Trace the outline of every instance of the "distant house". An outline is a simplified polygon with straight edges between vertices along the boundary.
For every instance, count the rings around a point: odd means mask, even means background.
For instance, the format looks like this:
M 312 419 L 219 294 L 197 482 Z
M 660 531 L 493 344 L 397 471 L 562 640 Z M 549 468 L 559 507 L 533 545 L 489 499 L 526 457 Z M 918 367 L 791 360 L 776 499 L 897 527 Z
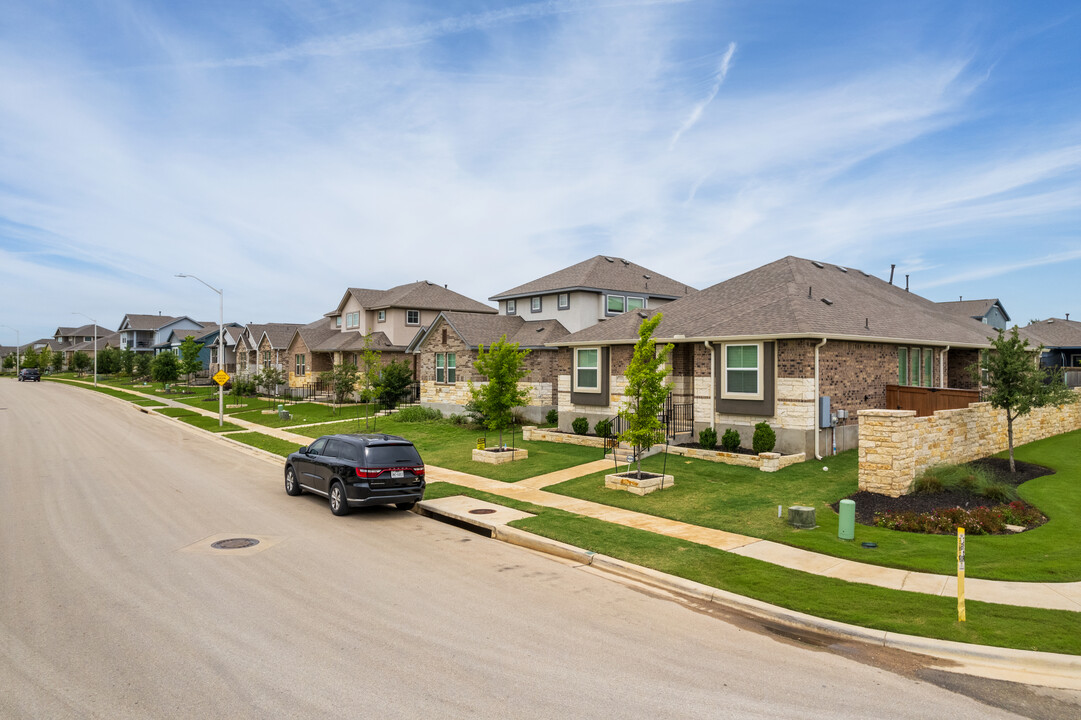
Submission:
M 203 332 L 203 324 L 185 316 L 178 317 L 158 315 L 147 315 L 127 314 L 118 328 L 121 349 L 131 349 L 138 353 L 155 353 L 173 347 L 173 333 L 177 333 L 183 339 L 184 334 L 194 334 Z
M 236 344 L 237 374 L 244 376 L 252 375 L 270 367 L 285 371 L 288 364 L 287 351 L 289 343 L 296 330 L 301 325 L 296 323 L 267 323 L 265 324 L 249 324 L 243 327 Z
M 1029 340 L 1031 344 L 1044 346 L 1040 363 L 1046 367 L 1081 368 L 1081 322 L 1069 320 L 1068 315 L 1064 318 L 1051 318 L 1032 323 L 1021 329 L 1020 333 Z
M 543 422 L 548 411 L 557 407 L 556 388 L 558 350 L 545 346 L 564 337 L 569 333 L 558 320 L 527 320 L 519 316 L 495 315 L 446 311 L 441 313 L 410 348 L 418 357 L 417 377 L 420 383 L 420 401 L 423 406 L 435 408 L 447 413 L 461 413 L 470 399 L 469 382 L 482 383 L 488 379 L 473 370 L 480 346 L 489 347 L 504 337 L 509 342 L 518 344 L 520 350 L 531 350 L 523 365 L 530 372 L 519 385 L 530 392 L 530 402 L 520 410 L 524 418 L 534 422 Z
M 1000 302 L 996 297 L 990 299 L 949 301 L 936 303 L 945 311 L 958 317 L 965 317 L 974 319 L 993 328 L 1005 330 L 1010 320 L 1009 316 Z
M 222 346 L 224 353 L 224 364 L 220 363 L 218 358 L 219 350 L 218 336 L 220 329 L 218 324 L 212 324 L 205 328 L 204 334 L 194 334 L 194 340 L 203 346 L 198 354 L 202 363 L 203 369 L 208 375 L 212 376 L 220 369 L 224 369 L 228 374 L 236 373 L 236 345 L 245 328 L 240 323 L 228 323 L 223 326 L 224 332 Z
M 776 430 L 778 451 L 789 453 L 828 454 L 835 434 L 841 447 L 854 447 L 858 410 L 886 407 L 887 385 L 966 388 L 976 385 L 969 370 L 989 343 L 987 329 L 945 311 L 935 303 L 859 270 L 789 256 L 665 305 L 655 339 L 675 346 L 670 358 L 672 412 L 687 424 L 681 429 L 696 436 L 703 427 L 714 427 L 719 435 L 729 428 L 739 431 L 744 447 L 749 447 L 755 423 L 766 421 Z M 591 423 L 614 416 L 622 404 L 625 375 L 641 321 L 659 311 L 649 307 L 600 323 L 550 344 L 562 348 L 559 358 L 558 401 L 560 429 L 569 430 L 574 417 L 586 417 Z M 822 416 L 819 398 L 829 398 L 829 413 Z M 841 427 L 832 429 L 835 414 Z
M 517 316 L 529 321 L 557 320 L 570 332 L 576 332 L 604 320 L 642 309 L 656 309 L 667 303 L 687 296 L 695 292 L 694 288 L 622 258 L 600 255 L 497 294 L 488 299 L 498 302 L 498 311 L 500 315 Z

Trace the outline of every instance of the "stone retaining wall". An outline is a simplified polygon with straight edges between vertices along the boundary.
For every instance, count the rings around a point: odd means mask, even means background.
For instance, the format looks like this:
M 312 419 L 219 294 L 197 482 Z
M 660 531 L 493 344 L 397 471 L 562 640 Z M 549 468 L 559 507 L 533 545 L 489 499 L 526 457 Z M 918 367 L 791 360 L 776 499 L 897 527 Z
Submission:
M 938 411 L 929 417 L 918 418 L 914 411 L 888 410 L 860 410 L 859 415 L 859 489 L 897 497 L 909 492 L 915 477 L 924 469 L 935 464 L 967 462 L 1006 450 L 1008 446 L 1005 412 L 991 407 L 990 402 L 971 403 L 968 408 Z M 1039 408 L 1014 421 L 1014 446 L 1019 445 L 1081 428 L 1081 401 L 1060 407 Z

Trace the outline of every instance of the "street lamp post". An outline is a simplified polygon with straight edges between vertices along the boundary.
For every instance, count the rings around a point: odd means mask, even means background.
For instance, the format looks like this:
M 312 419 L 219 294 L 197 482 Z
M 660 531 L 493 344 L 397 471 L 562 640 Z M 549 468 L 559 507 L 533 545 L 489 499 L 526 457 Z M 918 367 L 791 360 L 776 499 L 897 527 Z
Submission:
M 92 321 L 94 329 L 94 386 L 97 387 L 98 381 L 98 360 L 97 331 L 97 321 L 84 313 L 73 311 L 73 313 L 87 318 Z
M 175 277 L 185 277 L 194 279 L 201 283 L 213 291 L 219 294 L 219 336 L 218 340 L 219 350 L 218 364 L 220 370 L 224 369 L 224 361 L 223 302 L 224 295 L 223 290 L 215 288 L 196 276 L 180 273 Z M 219 384 L 219 427 L 223 426 L 224 422 L 223 418 L 224 414 L 224 391 L 223 384 Z
M 18 378 L 20 370 L 20 346 L 19 331 L 12 327 L 4 325 L 5 328 L 12 330 L 16 333 L 16 370 L 16 377 Z

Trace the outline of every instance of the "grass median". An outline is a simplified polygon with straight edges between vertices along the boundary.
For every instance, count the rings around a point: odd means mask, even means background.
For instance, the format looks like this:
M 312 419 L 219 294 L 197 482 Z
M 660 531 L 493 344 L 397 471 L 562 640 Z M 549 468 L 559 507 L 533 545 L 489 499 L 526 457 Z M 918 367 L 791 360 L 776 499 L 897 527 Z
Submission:
M 926 595 L 849 582 L 793 570 L 686 541 L 521 502 L 440 481 L 427 486 L 426 498 L 466 495 L 533 513 L 537 516 L 510 523 L 526 531 L 751 598 L 815 616 L 878 630 L 991 646 L 1081 655 L 1081 636 L 1077 632 L 1078 612 L 1038 609 L 971 601 L 966 603 L 967 622 L 957 622 L 957 598 Z
M 218 418 L 214 416 L 206 416 L 183 408 L 168 407 L 155 410 L 158 413 L 175 418 L 199 428 L 213 432 L 226 432 L 242 430 L 240 426 L 227 422 L 220 426 Z
M 298 450 L 299 445 L 293 442 L 266 435 L 258 432 L 244 432 L 229 435 L 229 438 L 251 446 L 286 458 L 289 454 Z
M 119 390 L 111 386 L 100 384 L 96 387 L 91 384 L 93 380 L 87 381 L 77 381 L 56 377 L 44 377 L 43 379 L 47 381 L 81 388 L 97 392 L 131 402 L 134 404 L 145 407 L 160 407 L 165 404 L 155 400 L 147 399 L 137 395 Z

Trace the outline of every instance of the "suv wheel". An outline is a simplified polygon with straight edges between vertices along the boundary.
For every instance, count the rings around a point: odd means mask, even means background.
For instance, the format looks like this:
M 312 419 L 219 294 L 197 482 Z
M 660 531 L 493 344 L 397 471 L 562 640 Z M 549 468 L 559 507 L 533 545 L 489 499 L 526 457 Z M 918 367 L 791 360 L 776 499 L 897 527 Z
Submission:
M 303 491 L 296 479 L 295 473 L 293 467 L 291 466 L 286 469 L 285 478 L 285 490 L 288 495 L 293 496 L 301 495 Z
M 329 502 L 333 515 L 340 516 L 348 515 L 350 511 L 344 487 L 340 481 L 335 481 L 332 485 L 329 494 Z

